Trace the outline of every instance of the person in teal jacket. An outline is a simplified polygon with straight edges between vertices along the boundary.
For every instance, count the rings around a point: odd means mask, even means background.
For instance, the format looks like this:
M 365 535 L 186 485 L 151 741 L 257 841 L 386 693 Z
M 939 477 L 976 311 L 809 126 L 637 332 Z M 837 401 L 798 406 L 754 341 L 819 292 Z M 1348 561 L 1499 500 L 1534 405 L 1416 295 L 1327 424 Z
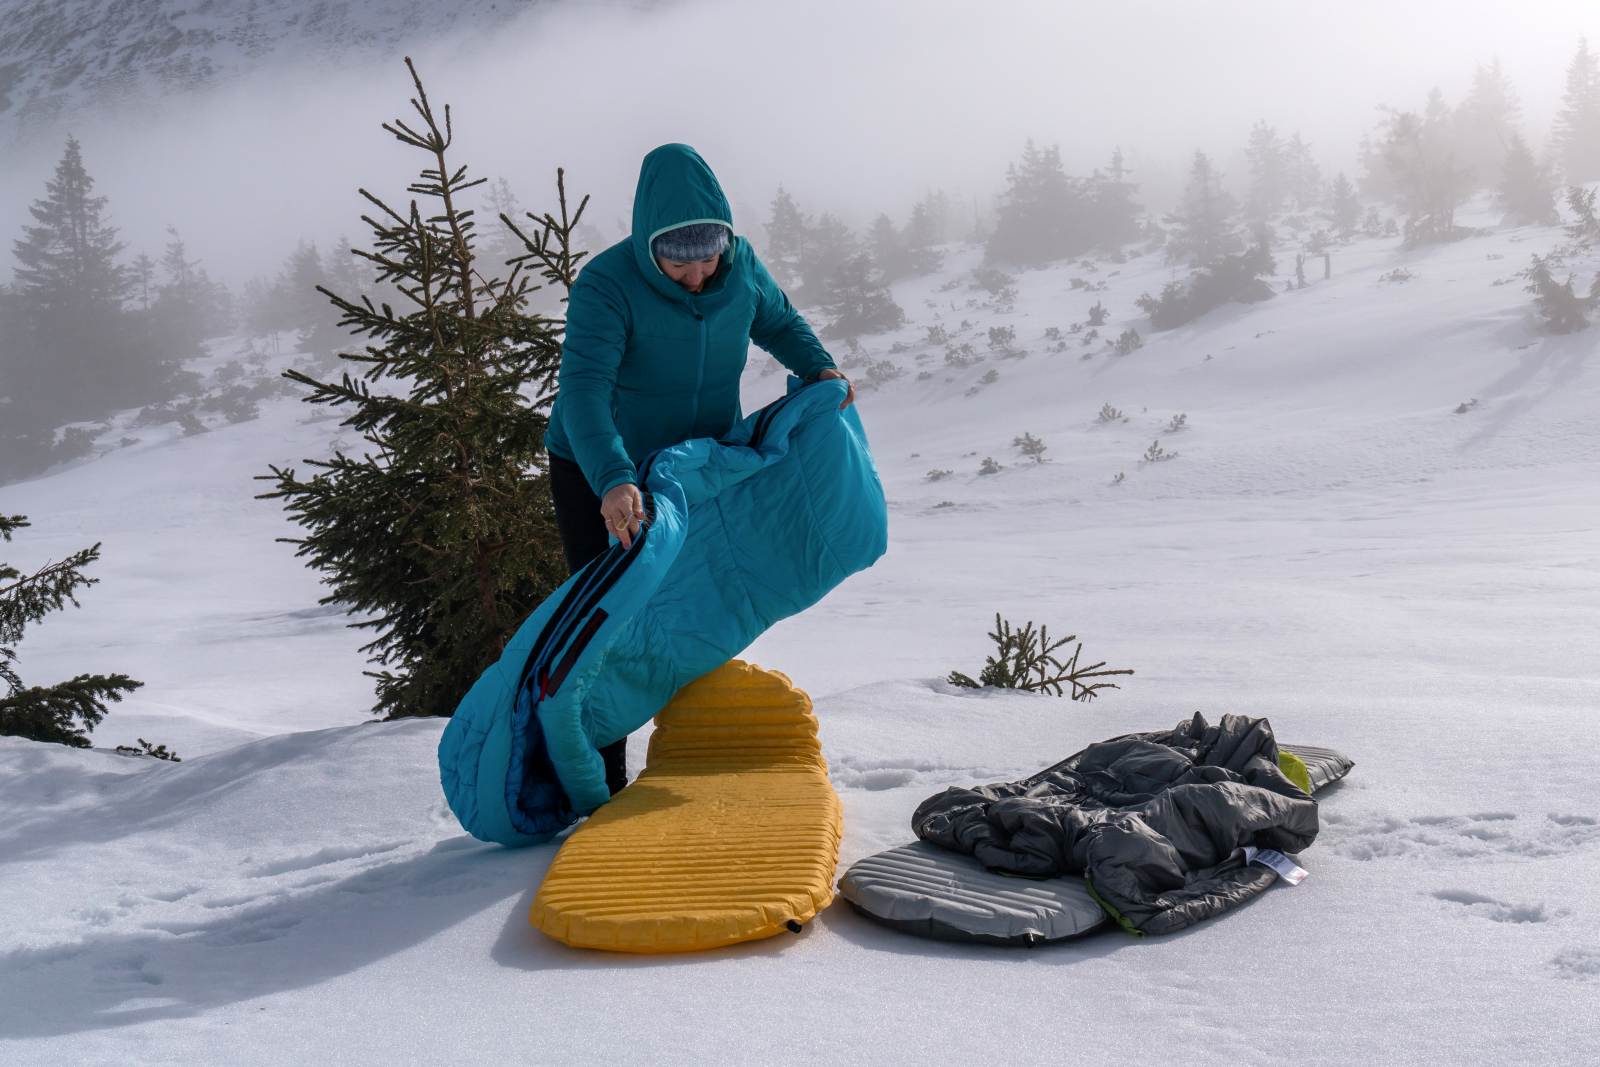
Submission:
M 628 548 L 645 516 L 637 467 L 655 450 L 698 437 L 722 437 L 741 417 L 739 385 L 752 340 L 805 382 L 844 377 L 803 317 L 796 311 L 745 238 L 734 234 L 730 206 L 713 172 L 693 147 L 666 143 L 643 159 L 635 196 L 631 235 L 590 259 L 570 291 L 558 386 L 546 438 L 552 494 L 566 561 L 574 573 L 607 548 L 612 535 Z M 625 785 L 625 738 L 602 751 L 612 792 Z M 844 405 L 855 399 L 851 386 Z

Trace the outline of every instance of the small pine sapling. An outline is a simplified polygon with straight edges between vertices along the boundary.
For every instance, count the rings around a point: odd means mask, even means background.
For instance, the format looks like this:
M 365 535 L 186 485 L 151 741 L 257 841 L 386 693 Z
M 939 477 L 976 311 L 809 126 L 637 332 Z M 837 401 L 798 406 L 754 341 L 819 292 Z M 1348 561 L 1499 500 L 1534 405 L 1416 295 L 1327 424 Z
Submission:
M 1142 347 L 1142 339 L 1134 328 L 1128 328 L 1112 343 L 1113 349 L 1118 355 L 1126 355 Z
M 1571 333 L 1588 327 L 1587 313 L 1600 303 L 1600 274 L 1595 278 L 1587 296 L 1580 296 L 1573 291 L 1573 278 L 1570 273 L 1565 283 L 1557 283 L 1550 272 L 1548 259 L 1534 255 L 1532 265 L 1522 276 L 1529 279 L 1524 291 L 1535 294 L 1535 306 L 1549 332 L 1557 334 Z
M 1081 642 L 1064 663 L 1057 655 L 1057 649 L 1078 640 L 1076 634 L 1052 641 L 1043 625 L 1036 630 L 1030 620 L 1019 631 L 997 613 L 994 630 L 988 635 L 996 644 L 996 653 L 987 657 L 977 680 L 953 670 L 947 678 L 950 684 L 965 688 L 993 687 L 1065 695 L 1069 686 L 1073 700 L 1086 701 L 1093 699 L 1102 688 L 1121 688 L 1114 683 L 1091 680 L 1105 677 L 1133 675 L 1132 669 L 1106 670 L 1104 662 L 1080 666 Z
M 1172 417 L 1167 425 L 1164 429 L 1164 432 L 1171 433 L 1179 432 L 1187 428 L 1186 421 L 1186 414 L 1181 413 Z
M 1097 417 L 1097 421 L 1101 423 L 1127 422 L 1128 418 L 1118 409 L 1108 403 L 1104 403 Z
M 1588 245 L 1600 239 L 1600 218 L 1597 218 L 1595 207 L 1596 190 L 1586 190 L 1581 186 L 1569 186 L 1567 197 L 1568 208 L 1575 214 L 1575 222 L 1566 227 L 1567 234 L 1581 245 Z
M 1029 431 L 1020 436 L 1013 439 L 1013 446 L 1018 448 L 1024 456 L 1031 458 L 1037 463 L 1042 463 L 1047 447 L 1042 440 L 1033 436 Z
M 927 472 L 926 476 L 926 480 L 930 482 L 940 481 L 953 476 L 953 470 L 947 469 L 932 469 Z
M 114 751 L 125 754 L 143 757 L 148 757 L 171 762 L 181 762 L 181 758 L 164 744 L 154 745 L 142 737 L 137 739 L 138 746 L 117 745 Z
M 978 471 L 979 475 L 990 475 L 998 473 L 1003 469 L 1002 465 L 997 463 L 992 457 L 986 457 L 982 462 Z
M 1099 327 L 1105 325 L 1107 321 L 1107 311 L 1101 302 L 1097 301 L 1097 303 L 1089 309 L 1088 325 L 1092 327 Z
M 1180 453 L 1165 451 L 1158 441 L 1154 441 L 1144 454 L 1143 458 L 1144 462 L 1160 462 L 1176 458 Z

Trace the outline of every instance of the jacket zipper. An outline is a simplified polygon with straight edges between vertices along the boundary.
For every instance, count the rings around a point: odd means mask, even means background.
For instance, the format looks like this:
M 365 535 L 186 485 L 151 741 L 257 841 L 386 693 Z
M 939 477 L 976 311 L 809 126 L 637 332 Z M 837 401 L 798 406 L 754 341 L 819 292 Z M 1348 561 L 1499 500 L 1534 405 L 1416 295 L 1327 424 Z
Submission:
M 699 357 L 692 409 L 690 430 L 691 436 L 697 436 L 699 402 L 704 377 L 707 349 L 706 323 L 704 314 L 691 303 L 691 309 L 699 325 Z

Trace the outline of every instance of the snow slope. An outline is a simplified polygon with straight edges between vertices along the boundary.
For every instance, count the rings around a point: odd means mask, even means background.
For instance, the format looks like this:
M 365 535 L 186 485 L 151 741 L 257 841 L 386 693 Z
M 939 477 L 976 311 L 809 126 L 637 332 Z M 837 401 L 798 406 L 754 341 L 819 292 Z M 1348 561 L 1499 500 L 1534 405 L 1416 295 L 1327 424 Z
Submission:
M 958 284 L 977 253 L 953 247 L 943 273 L 896 286 L 911 325 L 863 343 L 906 373 L 859 396 L 891 502 L 890 553 L 813 609 L 765 634 L 744 657 L 785 671 L 814 695 L 847 829 L 842 863 L 907 839 L 911 808 L 944 785 L 1016 778 L 1106 735 L 1168 726 L 1192 712 L 1268 715 L 1283 739 L 1342 748 L 1358 766 L 1324 801 L 1322 837 L 1301 858 L 1312 877 L 1184 934 L 1146 942 L 1111 933 L 1047 950 L 1015 951 L 924 942 L 877 928 L 838 904 L 800 935 L 692 957 L 633 958 L 571 951 L 532 932 L 524 917 L 552 848 L 506 851 L 463 836 L 442 803 L 432 754 L 442 722 L 369 723 L 359 636 L 314 603 L 320 587 L 275 537 L 294 533 L 273 503 L 250 498 L 265 464 L 322 454 L 338 427 L 283 399 L 254 421 L 192 437 L 135 429 L 141 443 L 0 491 L 0 508 L 34 516 L 6 556 L 27 563 L 105 541 L 83 608 L 44 622 L 20 648 L 25 679 L 121 669 L 146 682 L 98 730 L 102 747 L 144 736 L 183 753 L 180 765 L 0 739 L 0 902 L 0 1061 L 9 1063 L 778 1062 L 1128 1059 L 1154 1063 L 1594 1063 L 1600 1056 L 1600 757 L 1592 740 L 1600 694 L 1600 357 L 1595 330 L 1559 339 L 1534 333 L 1516 271 L 1560 236 L 1521 227 L 1409 254 L 1378 240 L 1335 251 L 1333 277 L 1258 305 L 1225 308 L 1119 358 L 1066 332 L 1099 299 L 1112 314 L 1105 336 L 1142 325 L 1132 301 L 1170 275 L 1157 257 L 1023 272 L 1012 312 Z M 994 611 L 1082 636 L 1085 657 L 1139 672 L 1092 704 L 948 687 L 948 670 L 977 671 Z M 949 369 L 924 334 L 937 321 L 987 355 L 987 328 L 1010 323 L 1027 355 Z M 750 406 L 777 395 L 780 381 L 758 356 L 745 383 Z M 1025 430 L 1050 446 L 1040 465 L 1010 447 Z M 1069 351 L 1046 352 L 1050 325 L 1061 327 Z M 1155 439 L 1177 459 L 1140 463 Z M 1096 421 L 1107 402 L 1129 421 Z

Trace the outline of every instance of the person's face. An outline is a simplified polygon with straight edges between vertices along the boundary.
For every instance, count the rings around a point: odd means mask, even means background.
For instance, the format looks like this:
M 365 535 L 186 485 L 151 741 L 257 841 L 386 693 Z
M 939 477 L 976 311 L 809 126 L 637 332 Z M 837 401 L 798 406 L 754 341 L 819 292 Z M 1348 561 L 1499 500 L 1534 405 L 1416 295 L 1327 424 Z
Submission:
M 700 292 L 706 280 L 714 274 L 720 262 L 720 253 L 707 259 L 698 261 L 675 261 L 657 257 L 656 262 L 669 278 L 692 293 Z

